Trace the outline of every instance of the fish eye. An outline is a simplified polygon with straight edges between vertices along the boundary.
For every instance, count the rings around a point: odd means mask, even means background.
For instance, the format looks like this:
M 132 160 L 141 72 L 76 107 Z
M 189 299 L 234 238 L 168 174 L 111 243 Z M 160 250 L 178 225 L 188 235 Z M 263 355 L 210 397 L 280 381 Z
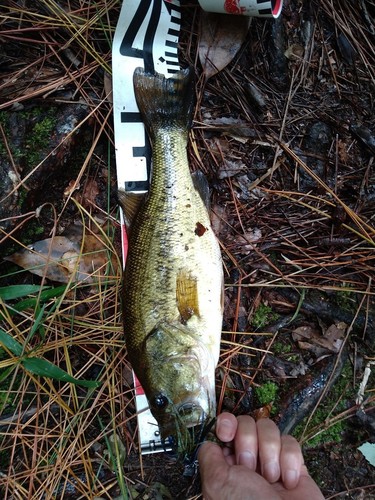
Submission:
M 157 395 L 154 398 L 153 402 L 155 407 L 159 408 L 157 409 L 162 409 L 166 407 L 168 404 L 168 398 L 163 394 L 161 393 Z

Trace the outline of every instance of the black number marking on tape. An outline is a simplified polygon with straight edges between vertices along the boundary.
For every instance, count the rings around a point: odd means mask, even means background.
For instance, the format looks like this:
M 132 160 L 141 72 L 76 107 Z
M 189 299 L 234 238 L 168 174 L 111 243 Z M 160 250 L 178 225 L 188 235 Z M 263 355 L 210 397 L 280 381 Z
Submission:
M 144 134 L 144 146 L 132 146 L 132 153 L 134 158 L 144 157 L 146 161 L 147 176 L 148 180 L 150 178 L 151 164 L 151 154 L 152 156 L 150 141 L 145 131 Z M 149 183 L 147 179 L 143 181 L 133 181 L 125 182 L 125 191 L 147 191 L 149 187 Z M 140 112 L 121 112 L 121 123 L 143 123 L 142 120 Z
M 171 17 L 170 21 L 179 28 L 180 23 L 180 19 L 172 14 L 173 11 L 180 13 L 180 7 L 165 0 L 141 0 L 135 14 L 128 27 L 120 46 L 120 55 L 143 59 L 145 71 L 152 73 L 155 71 L 153 57 L 153 44 L 159 21 L 163 2 L 168 12 Z M 152 4 L 152 8 L 150 17 L 143 42 L 142 50 L 133 46 L 136 37 Z M 176 53 L 175 57 L 177 57 L 177 44 L 166 40 L 166 45 L 175 49 Z M 169 35 L 179 36 L 179 29 L 171 29 L 169 31 Z
M 145 70 L 149 72 L 154 72 L 154 64 L 152 54 L 152 47 L 161 11 L 161 4 L 162 0 L 154 0 L 152 3 L 152 10 L 148 26 L 146 31 L 142 49 L 134 48 L 133 45 L 134 41 L 148 11 L 152 0 L 141 0 L 136 12 L 125 34 L 120 47 L 120 55 L 143 59 Z

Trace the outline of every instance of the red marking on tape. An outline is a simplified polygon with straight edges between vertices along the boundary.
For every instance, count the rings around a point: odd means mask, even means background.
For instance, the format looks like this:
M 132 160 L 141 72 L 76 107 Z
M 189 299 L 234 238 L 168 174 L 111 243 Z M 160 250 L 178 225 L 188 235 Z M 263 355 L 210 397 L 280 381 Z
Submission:
M 127 255 L 128 251 L 128 238 L 126 229 L 125 224 L 121 224 L 122 246 L 123 260 L 125 263 Z
M 279 14 L 281 10 L 282 6 L 282 0 L 274 0 L 276 1 L 272 2 L 272 11 L 273 15 L 277 17 Z
M 144 390 L 134 372 L 133 375 L 135 390 L 136 396 L 145 395 L 145 394 Z
M 224 5 L 224 10 L 229 14 L 242 14 L 246 11 L 246 7 L 241 7 L 240 2 L 240 0 L 225 0 Z

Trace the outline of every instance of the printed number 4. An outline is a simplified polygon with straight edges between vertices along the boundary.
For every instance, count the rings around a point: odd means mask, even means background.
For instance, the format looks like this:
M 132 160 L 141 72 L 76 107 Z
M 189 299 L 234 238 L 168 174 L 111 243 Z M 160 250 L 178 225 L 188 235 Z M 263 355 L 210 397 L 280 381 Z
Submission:
M 162 7 L 162 0 L 141 0 L 134 16 L 125 34 L 120 47 L 120 55 L 143 59 L 145 71 L 152 73 L 155 72 L 152 51 L 153 43 L 160 16 Z M 142 49 L 134 48 L 133 44 L 137 34 L 150 8 L 151 3 L 152 5 L 152 9 L 150 19 L 146 31 Z

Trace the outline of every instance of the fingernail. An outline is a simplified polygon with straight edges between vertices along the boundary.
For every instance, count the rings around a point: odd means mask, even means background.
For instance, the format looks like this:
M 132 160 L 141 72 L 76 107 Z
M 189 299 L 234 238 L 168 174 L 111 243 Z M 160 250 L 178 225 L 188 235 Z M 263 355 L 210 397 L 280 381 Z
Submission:
M 291 489 L 292 488 L 293 488 L 297 485 L 298 481 L 298 475 L 296 470 L 293 470 L 289 469 L 285 471 L 283 481 L 286 486 Z
M 219 428 L 218 430 L 220 435 L 220 439 L 225 442 L 228 441 L 232 440 L 233 436 L 233 425 L 231 421 L 227 419 L 221 419 L 220 422 Z
M 278 463 L 274 461 L 264 464 L 263 469 L 263 475 L 268 481 L 272 483 L 277 481 L 279 479 L 280 475 L 280 469 Z
M 255 457 L 253 453 L 249 451 L 244 451 L 239 454 L 238 461 L 239 465 L 244 465 L 250 469 L 255 471 L 256 465 L 256 461 Z

